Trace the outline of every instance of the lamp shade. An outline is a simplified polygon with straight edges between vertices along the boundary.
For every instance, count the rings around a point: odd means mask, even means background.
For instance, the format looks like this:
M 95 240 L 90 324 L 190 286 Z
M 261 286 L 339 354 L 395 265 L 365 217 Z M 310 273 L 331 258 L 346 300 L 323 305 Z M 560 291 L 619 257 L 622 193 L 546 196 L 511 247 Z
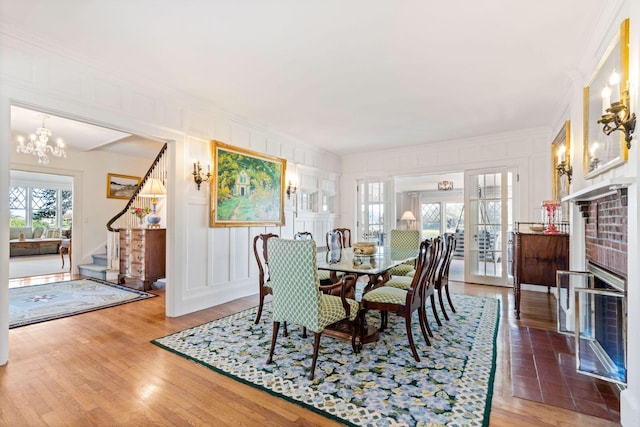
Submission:
M 166 195 L 166 189 L 162 181 L 156 178 L 150 178 L 144 185 L 139 195 L 141 197 L 161 197 Z
M 402 216 L 401 219 L 401 220 L 406 221 L 415 221 L 416 219 L 414 215 L 411 211 L 405 211 Z
M 64 213 L 62 217 L 63 219 L 67 219 L 72 220 L 73 216 L 73 213 L 71 209 L 69 209 Z

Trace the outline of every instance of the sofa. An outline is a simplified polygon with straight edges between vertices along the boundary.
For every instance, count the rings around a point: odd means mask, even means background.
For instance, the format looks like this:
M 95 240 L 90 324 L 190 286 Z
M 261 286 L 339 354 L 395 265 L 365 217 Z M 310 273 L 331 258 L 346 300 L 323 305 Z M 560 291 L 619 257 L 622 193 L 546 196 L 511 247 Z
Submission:
M 54 254 L 59 253 L 59 247 L 62 240 L 60 229 L 47 229 L 40 227 L 35 228 L 25 227 L 10 227 L 10 257 L 19 256 Z M 24 239 L 20 239 L 21 232 L 24 236 Z

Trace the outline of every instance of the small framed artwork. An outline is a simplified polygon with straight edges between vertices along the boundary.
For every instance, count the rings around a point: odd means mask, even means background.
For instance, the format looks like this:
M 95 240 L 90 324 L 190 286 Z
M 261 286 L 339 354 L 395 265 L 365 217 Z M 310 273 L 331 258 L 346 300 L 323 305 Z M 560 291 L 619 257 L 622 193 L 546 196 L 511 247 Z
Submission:
M 107 181 L 107 198 L 126 199 L 130 199 L 141 182 L 141 177 L 108 173 Z
M 284 201 L 286 160 L 228 145 L 214 140 L 211 144 L 215 172 L 213 175 L 214 181 L 210 187 L 211 194 L 210 201 L 210 227 L 264 226 L 275 226 L 284 225 Z
M 589 179 L 606 171 L 624 164 L 628 159 L 628 151 L 623 132 L 614 132 L 608 135 L 603 132 L 603 125 L 598 121 L 613 102 L 621 102 L 629 106 L 629 20 L 625 19 L 621 24 L 619 33 L 613 39 L 603 55 L 584 90 L 583 132 L 584 140 L 584 146 L 583 157 L 585 178 Z

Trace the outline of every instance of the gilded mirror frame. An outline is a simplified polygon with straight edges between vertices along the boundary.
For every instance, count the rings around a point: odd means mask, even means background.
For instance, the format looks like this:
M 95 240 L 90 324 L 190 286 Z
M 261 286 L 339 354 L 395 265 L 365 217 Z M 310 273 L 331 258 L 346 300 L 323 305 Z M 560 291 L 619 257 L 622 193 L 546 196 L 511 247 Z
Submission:
M 602 89 L 609 84 L 609 77 L 615 70 L 620 76 L 619 93 L 613 93 L 614 98 L 618 97 L 628 105 L 629 55 L 629 19 L 625 19 L 621 24 L 618 32 L 603 55 L 583 92 L 583 169 L 586 179 L 592 178 L 602 173 L 626 163 L 628 159 L 628 151 L 622 132 L 615 132 L 607 136 L 602 130 L 602 125 L 598 123 L 606 106 L 601 93 Z
M 570 152 L 571 154 L 570 133 L 571 129 L 570 120 L 566 120 L 562 127 L 552 142 L 551 148 L 552 160 L 552 190 L 553 200 L 560 201 L 570 193 L 570 184 L 569 175 L 565 174 L 561 175 L 558 170 L 558 166 L 562 161 L 567 168 L 572 166 Z M 568 201 L 561 204 L 563 214 L 568 212 Z

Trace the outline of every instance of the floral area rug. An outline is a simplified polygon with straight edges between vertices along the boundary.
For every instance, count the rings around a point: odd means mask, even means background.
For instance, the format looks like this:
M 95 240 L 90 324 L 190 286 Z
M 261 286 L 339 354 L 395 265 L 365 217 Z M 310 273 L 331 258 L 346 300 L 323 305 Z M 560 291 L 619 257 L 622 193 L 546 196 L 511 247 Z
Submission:
M 74 315 L 156 296 L 153 294 L 132 289 L 96 279 L 86 279 L 60 282 L 13 288 L 9 288 L 9 327 L 13 328 Z
M 353 354 L 350 343 L 323 335 L 314 380 L 308 380 L 313 346 L 313 333 L 303 340 L 300 329 L 290 324 L 288 337 L 279 336 L 272 365 L 266 364 L 271 339 L 270 304 L 266 304 L 261 323 L 254 326 L 256 307 L 152 341 L 159 346 L 228 376 L 303 406 L 347 425 L 404 426 L 424 425 L 435 426 L 488 426 L 496 359 L 496 338 L 499 321 L 499 300 L 459 295 L 452 295 L 458 313 L 450 313 L 451 320 L 438 327 L 434 320 L 431 324 L 435 337 L 430 348 L 426 345 L 419 329 L 417 314 L 413 318 L 413 333 L 421 360 L 418 364 L 411 355 L 403 319 L 389 314 L 389 326 L 375 343 L 365 344 L 361 354 Z M 369 313 L 368 321 L 378 323 L 380 313 Z

